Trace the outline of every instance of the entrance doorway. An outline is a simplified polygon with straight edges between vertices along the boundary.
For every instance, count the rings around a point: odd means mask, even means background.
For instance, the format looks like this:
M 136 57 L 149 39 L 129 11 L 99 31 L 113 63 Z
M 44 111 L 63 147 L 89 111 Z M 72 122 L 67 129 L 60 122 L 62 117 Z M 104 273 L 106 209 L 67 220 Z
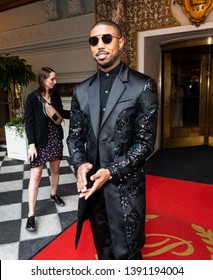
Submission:
M 162 116 L 163 114 L 162 123 L 162 148 L 177 147 L 182 147 L 204 145 L 213 146 L 213 45 L 208 43 L 209 39 L 204 39 L 185 41 L 174 44 L 164 45 L 162 48 L 162 92 Z

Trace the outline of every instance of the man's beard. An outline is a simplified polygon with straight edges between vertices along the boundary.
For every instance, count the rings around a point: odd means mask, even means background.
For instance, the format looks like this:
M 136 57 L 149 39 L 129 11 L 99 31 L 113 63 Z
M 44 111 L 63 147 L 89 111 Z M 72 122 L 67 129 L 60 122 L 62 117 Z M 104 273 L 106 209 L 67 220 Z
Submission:
M 99 65 L 100 66 L 105 69 L 109 68 L 109 67 L 113 66 L 114 62 L 115 61 L 109 61 L 104 64 L 98 63 Z
M 96 60 L 96 57 L 95 59 L 98 64 L 101 68 L 105 69 L 109 68 L 114 65 L 117 60 L 119 56 L 119 53 L 116 57 L 115 55 L 111 60 L 105 62 L 104 61 L 102 65 L 101 61 Z

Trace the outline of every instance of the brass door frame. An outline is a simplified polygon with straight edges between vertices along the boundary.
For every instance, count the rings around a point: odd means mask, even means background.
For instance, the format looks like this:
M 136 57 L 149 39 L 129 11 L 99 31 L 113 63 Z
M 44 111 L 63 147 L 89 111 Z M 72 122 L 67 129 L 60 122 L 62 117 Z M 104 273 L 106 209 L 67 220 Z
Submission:
M 212 58 L 203 54 L 200 62 L 200 98 L 199 102 L 200 106 L 199 109 L 200 113 L 199 118 L 199 122 L 198 126 L 188 127 L 178 127 L 174 129 L 170 126 L 171 97 L 170 99 L 171 91 L 172 63 L 170 50 L 177 49 L 190 46 L 208 45 L 208 43 L 213 41 L 206 38 L 202 40 L 193 40 L 187 41 L 182 43 L 174 44 L 162 47 L 162 51 L 166 51 L 162 57 L 164 57 L 163 82 L 163 103 L 163 131 L 162 144 L 163 148 L 176 147 L 193 146 L 200 145 L 204 145 L 204 144 L 213 146 L 213 109 L 208 109 L 213 107 L 213 68 L 211 66 Z
M 209 57 L 209 64 L 210 70 L 209 68 L 209 73 L 211 73 L 209 77 L 209 91 L 208 98 L 207 103 L 208 101 L 209 106 L 207 106 L 208 110 L 208 116 L 207 120 L 208 130 L 208 143 L 206 143 L 210 146 L 213 146 L 213 58 L 211 57 Z

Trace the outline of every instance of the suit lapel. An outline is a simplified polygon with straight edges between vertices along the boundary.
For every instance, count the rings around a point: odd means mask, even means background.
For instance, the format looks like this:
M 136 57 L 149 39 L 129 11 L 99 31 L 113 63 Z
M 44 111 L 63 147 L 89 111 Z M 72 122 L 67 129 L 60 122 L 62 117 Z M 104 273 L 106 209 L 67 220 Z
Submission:
M 107 102 L 106 109 L 103 116 L 101 124 L 101 128 L 106 121 L 109 116 L 114 108 L 116 104 L 122 95 L 125 89 L 126 89 L 126 86 L 120 79 L 118 75 L 115 80 L 111 89 L 111 91 Z
M 93 82 L 89 88 L 88 93 L 89 110 L 90 110 L 91 121 L 96 139 L 98 136 L 100 125 L 100 88 L 99 75 L 97 75 L 97 77 L 94 82 Z
M 89 87 L 88 96 L 91 120 L 91 121 L 95 135 L 96 138 L 98 138 L 99 130 L 103 125 L 106 121 L 114 108 L 116 104 L 122 95 L 126 88 L 125 82 L 128 82 L 128 67 L 123 63 L 119 74 L 116 78 L 111 89 L 111 91 L 107 102 L 106 109 L 103 116 L 102 120 L 100 125 L 100 80 L 99 73 L 97 73 L 97 74 L 91 82 Z

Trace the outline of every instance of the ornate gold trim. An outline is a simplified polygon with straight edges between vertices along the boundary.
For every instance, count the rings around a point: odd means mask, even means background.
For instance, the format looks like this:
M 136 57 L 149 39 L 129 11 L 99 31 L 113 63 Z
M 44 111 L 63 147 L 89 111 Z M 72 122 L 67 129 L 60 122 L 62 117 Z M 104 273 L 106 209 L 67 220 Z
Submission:
M 173 2 L 174 6 L 175 4 L 179 4 L 181 7 L 184 13 L 189 19 L 190 22 L 198 27 L 202 23 L 205 21 L 209 13 L 213 8 L 213 1 L 211 0 L 174 0 Z
M 154 29 L 158 29 L 168 27 L 181 25 L 174 16 L 171 9 L 171 4 L 173 0 L 162 0 L 160 1 L 148 0 L 96 0 L 96 20 L 105 19 L 111 19 L 118 23 L 122 28 L 124 35 L 126 38 L 126 44 L 125 48 L 122 53 L 122 59 L 132 68 L 136 68 L 137 44 L 136 40 L 136 36 L 137 32 L 142 31 Z

